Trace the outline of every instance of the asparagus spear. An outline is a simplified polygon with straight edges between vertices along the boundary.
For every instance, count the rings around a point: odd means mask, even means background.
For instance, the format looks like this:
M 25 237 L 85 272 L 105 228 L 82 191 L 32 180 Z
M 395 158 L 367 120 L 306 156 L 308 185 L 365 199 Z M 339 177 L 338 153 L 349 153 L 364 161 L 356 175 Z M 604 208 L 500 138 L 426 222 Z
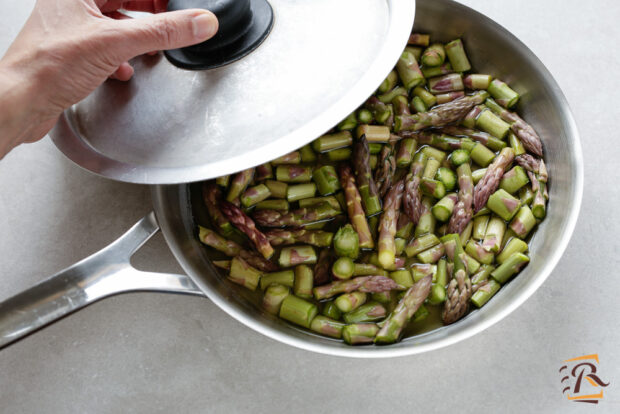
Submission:
M 409 36 L 408 45 L 424 46 L 428 46 L 430 41 L 430 34 L 413 33 Z
M 374 242 L 361 203 L 361 196 L 355 184 L 353 175 L 349 166 L 345 165 L 341 165 L 339 169 L 339 174 L 343 190 L 345 195 L 348 213 L 351 223 L 358 234 L 360 247 L 365 248 L 374 248 Z
M 492 76 L 485 74 L 471 74 L 466 76 L 463 81 L 465 86 L 470 89 L 488 89 L 490 84 L 492 80 Z
M 424 82 L 424 77 L 419 67 L 416 59 L 414 55 L 408 51 L 404 51 L 396 64 L 396 68 L 400 78 L 407 91 L 408 91 Z
M 253 216 L 257 223 L 264 227 L 282 227 L 287 226 L 298 227 L 315 222 L 332 218 L 341 213 L 332 207 L 329 203 L 325 202 L 317 205 L 305 208 L 301 208 L 287 213 L 283 213 L 275 210 L 262 210 L 253 212 Z
M 273 172 L 272 166 L 270 163 L 266 163 L 256 167 L 254 179 L 257 182 L 263 181 L 267 179 L 270 179 L 274 177 Z
M 388 275 L 387 271 L 376 266 L 372 264 L 360 263 L 356 263 L 354 266 L 354 271 L 353 276 L 364 276 L 375 275 L 386 276 Z
M 521 141 L 524 147 L 530 152 L 540 157 L 543 157 L 543 148 L 540 138 L 533 128 L 527 123 L 516 113 L 509 111 L 498 104 L 494 100 L 489 98 L 485 104 L 494 112 L 499 115 L 501 119 L 510 124 L 510 128 Z
M 500 154 L 495 159 L 487 168 L 487 170 L 483 178 L 476 185 L 474 189 L 474 212 L 477 212 L 485 206 L 490 196 L 499 186 L 500 182 L 505 170 L 512 162 L 514 158 L 514 152 L 512 148 L 508 147 L 501 150 Z
M 507 84 L 502 81 L 498 79 L 494 79 L 490 84 L 488 88 L 488 91 L 492 97 L 496 99 L 499 104 L 506 108 L 511 108 L 516 104 L 519 99 L 519 94 L 510 88 Z
M 314 171 L 313 179 L 321 195 L 326 195 L 334 193 L 341 188 L 340 187 L 339 180 L 336 171 L 334 167 L 330 165 L 326 165 Z
M 271 161 L 272 165 L 291 164 L 297 164 L 301 163 L 301 154 L 299 151 L 295 151 L 290 153 L 282 156 Z
M 378 166 L 375 172 L 375 181 L 378 187 L 378 195 L 383 198 L 392 185 L 393 176 L 396 170 L 396 166 L 394 144 L 388 144 L 383 147 L 379 160 Z
M 294 272 L 295 276 L 294 281 L 293 291 L 295 295 L 307 299 L 311 299 L 314 280 L 313 270 L 309 266 L 305 265 L 300 265 L 295 268 Z
M 442 132 L 450 135 L 461 136 L 467 136 L 475 141 L 480 143 L 494 151 L 498 151 L 502 149 L 507 146 L 505 142 L 501 140 L 496 138 L 489 134 L 485 132 L 476 130 L 469 128 L 460 127 L 454 126 L 447 126 L 442 128 Z
M 260 281 L 260 289 L 263 290 L 267 289 L 270 285 L 274 284 L 278 284 L 286 286 L 292 288 L 294 284 L 295 275 L 293 270 L 285 270 L 276 272 L 263 274 Z
M 421 61 L 423 65 L 428 66 L 439 66 L 443 64 L 446 57 L 446 53 L 443 44 L 439 43 L 436 43 L 429 46 L 423 53 L 421 57 Z
M 451 233 L 461 233 L 472 218 L 473 214 L 472 208 L 473 198 L 473 180 L 471 174 L 471 169 L 469 164 L 462 164 L 457 169 L 459 188 L 458 196 L 459 200 L 454 209 L 448 225 L 448 231 Z
M 379 329 L 376 324 L 368 323 L 362 323 L 360 324 L 353 324 L 347 325 L 343 328 L 342 335 L 343 338 L 346 343 L 351 345 L 368 344 L 372 343 L 374 338 L 377 333 Z
M 242 205 L 246 207 L 250 207 L 268 198 L 271 194 L 271 193 L 267 186 L 263 184 L 258 185 L 250 188 L 247 188 L 241 197 L 241 201 Z
M 218 187 L 214 182 L 210 181 L 203 184 L 202 190 L 203 200 L 214 226 L 219 229 L 219 233 L 227 237 L 231 235 L 233 231 L 232 225 L 220 210 L 218 206 L 222 198 L 221 190 Z
M 387 312 L 386 308 L 379 303 L 374 301 L 363 304 L 356 309 L 347 313 L 343 317 L 344 321 L 348 324 L 356 323 L 373 322 L 382 319 L 386 316 Z
M 259 253 L 253 251 L 242 249 L 239 253 L 238 257 L 239 257 L 246 261 L 249 265 L 254 267 L 258 269 L 263 272 L 273 272 L 278 270 L 279 266 L 271 261 L 266 259 Z
M 429 79 L 428 83 L 429 85 L 430 92 L 434 94 L 440 94 L 458 91 L 462 91 L 464 89 L 463 78 L 461 74 L 457 73 L 453 73 L 438 77 Z
M 398 81 L 398 75 L 396 71 L 392 70 L 381 84 L 378 89 L 378 92 L 383 94 L 393 89 L 396 85 Z
M 424 153 L 420 151 L 415 155 L 408 174 L 405 179 L 405 188 L 403 196 L 403 209 L 405 213 L 411 221 L 412 225 L 416 225 L 418 222 L 422 213 L 421 195 L 419 189 L 422 174 L 425 168 L 427 157 Z
M 376 336 L 375 343 L 391 343 L 396 342 L 399 338 L 403 329 L 410 320 L 414 314 L 423 303 L 429 294 L 433 278 L 429 275 L 417 282 L 410 288 L 407 291 Z
M 391 105 L 381 102 L 376 96 L 372 96 L 365 102 L 365 108 L 369 110 L 372 114 L 376 122 L 385 125 L 390 117 L 392 116 L 392 109 Z
M 453 278 L 448 284 L 446 291 L 446 299 L 442 313 L 442 319 L 445 324 L 450 324 L 455 322 L 463 316 L 467 312 L 469 300 L 472 294 L 472 290 L 471 281 L 467 275 L 466 269 L 460 269 L 456 270 Z
M 241 250 L 241 246 L 234 242 L 226 239 L 209 229 L 199 226 L 199 240 L 203 243 L 221 252 L 230 257 L 237 256 Z
M 261 231 L 257 229 L 253 220 L 249 217 L 240 209 L 230 202 L 222 201 L 220 204 L 220 208 L 222 212 L 236 227 L 247 235 L 254 244 L 257 250 L 268 260 L 273 255 L 274 250 L 266 236 Z
M 482 91 L 471 95 L 465 96 L 443 105 L 434 108 L 427 112 L 410 115 L 395 116 L 395 128 L 396 132 L 404 130 L 415 131 L 431 127 L 441 127 L 460 120 L 476 105 L 482 104 L 488 95 L 488 93 Z
M 330 281 L 330 271 L 331 267 L 332 257 L 331 253 L 329 249 L 323 249 L 319 254 L 316 265 L 314 267 L 314 281 L 313 286 L 319 286 L 324 285 Z
M 359 237 L 357 233 L 351 225 L 347 224 L 339 229 L 335 235 L 333 244 L 336 255 L 340 257 L 347 257 L 355 260 L 359 255 Z
M 265 233 L 272 246 L 289 245 L 300 243 L 309 244 L 318 247 L 328 247 L 331 245 L 334 233 L 317 230 L 296 229 L 296 230 L 273 229 L 266 232 Z
M 278 284 L 271 284 L 267 289 L 264 294 L 262 304 L 263 309 L 267 312 L 274 315 L 278 314 L 283 301 L 290 294 L 290 290 L 288 287 Z
M 347 313 L 352 311 L 356 309 L 365 303 L 367 299 L 367 294 L 363 292 L 355 291 L 356 292 L 345 293 L 336 298 L 334 302 L 335 304 L 342 313 Z
M 319 315 L 314 318 L 311 323 L 310 328 L 311 330 L 323 335 L 324 335 L 339 339 L 342 338 L 342 332 L 345 324 L 336 320 L 332 319 L 328 317 Z
M 248 288 L 250 290 L 255 290 L 259 283 L 261 276 L 261 272 L 251 266 L 244 260 L 239 257 L 236 257 L 231 260 L 231 265 L 228 279 L 232 282 Z
M 357 141 L 354 147 L 353 156 L 353 161 L 358 189 L 361 195 L 366 214 L 370 216 L 381 212 L 381 203 L 376 185 L 372 175 L 370 164 L 370 154 L 368 142 L 364 134 Z
M 314 264 L 317 262 L 317 258 L 316 253 L 313 247 L 306 245 L 299 245 L 297 246 L 286 247 L 281 250 L 279 258 L 279 262 L 280 266 L 284 268 L 298 265 L 303 264 Z
M 370 293 L 383 292 L 402 288 L 397 283 L 388 277 L 375 275 L 373 276 L 363 276 L 341 281 L 336 281 L 326 285 L 315 287 L 313 291 L 315 299 L 320 300 L 327 299 L 341 293 L 349 293 L 357 290 L 361 292 Z
M 248 185 L 252 180 L 254 176 L 255 168 L 251 168 L 240 172 L 236 174 L 231 183 L 229 189 L 226 199 L 228 202 L 232 203 L 237 206 L 241 205 L 240 204 L 239 198 Z
M 534 199 L 532 203 L 532 211 L 535 217 L 542 220 L 546 214 L 546 201 L 547 197 L 546 192 L 546 184 L 548 180 L 548 174 L 543 159 L 537 159 L 528 154 L 524 154 L 516 157 L 515 161 L 528 172 L 528 175 L 532 184 L 532 191 L 534 194 Z
M 457 39 L 450 42 L 445 45 L 445 50 L 448 58 L 451 64 L 455 71 L 460 72 L 465 72 L 471 69 L 471 66 L 464 49 L 464 47 L 461 39 Z
M 404 189 L 404 181 L 400 179 L 388 192 L 384 201 L 384 211 L 381 218 L 380 225 L 380 232 L 378 240 L 378 259 L 381 265 L 385 268 L 393 265 L 396 253 L 396 249 L 394 240 L 400 207 Z
M 306 301 L 294 295 L 288 295 L 282 302 L 279 314 L 280 318 L 284 319 L 301 326 L 308 328 L 310 328 L 311 322 L 318 313 L 318 309 L 316 305 Z

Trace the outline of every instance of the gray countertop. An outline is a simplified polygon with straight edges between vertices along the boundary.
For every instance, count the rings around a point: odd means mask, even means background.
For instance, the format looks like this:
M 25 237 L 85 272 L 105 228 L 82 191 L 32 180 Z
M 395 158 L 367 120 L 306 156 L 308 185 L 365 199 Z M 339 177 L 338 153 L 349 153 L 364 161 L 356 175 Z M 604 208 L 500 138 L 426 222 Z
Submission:
M 580 412 L 593 406 L 566 401 L 557 371 L 565 359 L 598 352 L 600 377 L 611 382 L 597 411 L 620 411 L 620 368 L 617 292 L 620 288 L 620 223 L 615 217 L 619 200 L 617 161 L 620 157 L 617 132 L 620 54 L 618 50 L 620 3 L 612 0 L 548 0 L 544 1 L 468 0 L 462 2 L 493 18 L 525 42 L 549 68 L 568 98 L 581 132 L 586 167 L 584 201 L 575 233 L 562 261 L 541 288 L 520 308 L 485 332 L 450 347 L 422 355 L 385 360 L 356 360 L 319 355 L 280 344 L 243 326 L 205 299 L 161 294 L 128 294 L 101 301 L 0 352 L 0 413 L 113 412 L 333 412 L 352 413 L 373 411 L 394 412 L 412 409 L 429 412 L 461 411 L 472 412 Z M 20 146 L 0 162 L 0 301 L 103 247 L 151 210 L 148 187 L 114 183 L 85 172 L 65 159 L 46 138 L 39 143 Z M 149 270 L 181 272 L 160 234 L 135 256 L 135 265 Z M 0 49 L 4 51 L 26 17 L 34 1 L 10 2 L 1 0 Z

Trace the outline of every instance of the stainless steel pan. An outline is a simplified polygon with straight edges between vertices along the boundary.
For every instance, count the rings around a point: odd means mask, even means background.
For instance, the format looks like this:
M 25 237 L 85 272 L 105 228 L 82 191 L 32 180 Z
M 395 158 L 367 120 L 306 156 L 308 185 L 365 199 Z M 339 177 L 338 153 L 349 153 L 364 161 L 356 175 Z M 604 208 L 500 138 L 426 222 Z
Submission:
M 220 277 L 205 254 L 205 250 L 196 239 L 192 205 L 194 185 L 157 186 L 152 189 L 154 212 L 141 220 L 117 241 L 103 250 L 32 288 L 0 304 L 0 348 L 67 314 L 105 297 L 130 291 L 153 291 L 205 295 L 232 316 L 248 326 L 272 338 L 297 347 L 321 353 L 354 357 L 388 357 L 420 353 L 452 344 L 480 332 L 506 316 L 524 302 L 547 278 L 565 250 L 576 223 L 581 202 L 583 185 L 583 162 L 577 129 L 565 99 L 549 72 L 527 47 L 503 28 L 481 14 L 450 0 L 419 0 L 415 25 L 417 31 L 431 32 L 435 38 L 444 41 L 463 36 L 471 59 L 478 71 L 490 73 L 508 82 L 522 94 L 520 112 L 538 131 L 543 138 L 551 181 L 548 217 L 542 224 L 531 245 L 531 264 L 480 310 L 474 311 L 458 323 L 406 339 L 394 345 L 353 347 L 303 331 L 280 320 L 261 313 L 248 292 Z M 160 227 L 172 252 L 189 276 L 140 272 L 129 264 L 130 256 L 159 229 Z

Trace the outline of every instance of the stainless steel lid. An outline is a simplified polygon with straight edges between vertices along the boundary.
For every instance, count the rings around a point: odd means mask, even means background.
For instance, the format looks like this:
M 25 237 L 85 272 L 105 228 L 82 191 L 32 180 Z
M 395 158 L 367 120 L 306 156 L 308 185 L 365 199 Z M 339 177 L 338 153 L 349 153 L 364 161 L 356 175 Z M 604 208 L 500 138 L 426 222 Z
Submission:
M 414 21 L 415 1 L 411 0 L 270 0 L 274 19 L 270 34 L 256 49 L 244 57 L 225 66 L 203 71 L 192 71 L 178 68 L 161 55 L 139 57 L 134 60 L 135 76 L 129 83 L 109 80 L 88 97 L 65 112 L 50 134 L 57 147 L 77 164 L 97 174 L 120 181 L 148 184 L 169 184 L 197 181 L 231 173 L 266 162 L 302 146 L 328 130 L 355 109 L 374 91 L 396 62 L 405 45 Z

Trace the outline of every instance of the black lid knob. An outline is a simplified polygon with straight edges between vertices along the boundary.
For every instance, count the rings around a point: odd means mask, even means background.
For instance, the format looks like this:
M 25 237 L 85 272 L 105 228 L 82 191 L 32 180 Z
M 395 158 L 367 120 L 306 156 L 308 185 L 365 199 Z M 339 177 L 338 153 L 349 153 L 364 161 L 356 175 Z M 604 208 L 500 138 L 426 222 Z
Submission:
M 184 69 L 201 70 L 219 67 L 235 61 L 245 56 L 257 48 L 268 35 L 273 24 L 273 11 L 267 0 L 170 0 L 168 4 L 169 11 L 193 8 L 202 8 L 212 11 L 219 20 L 219 28 L 217 34 L 212 38 L 202 43 L 185 48 L 166 51 L 165 54 L 169 61 L 175 65 Z

